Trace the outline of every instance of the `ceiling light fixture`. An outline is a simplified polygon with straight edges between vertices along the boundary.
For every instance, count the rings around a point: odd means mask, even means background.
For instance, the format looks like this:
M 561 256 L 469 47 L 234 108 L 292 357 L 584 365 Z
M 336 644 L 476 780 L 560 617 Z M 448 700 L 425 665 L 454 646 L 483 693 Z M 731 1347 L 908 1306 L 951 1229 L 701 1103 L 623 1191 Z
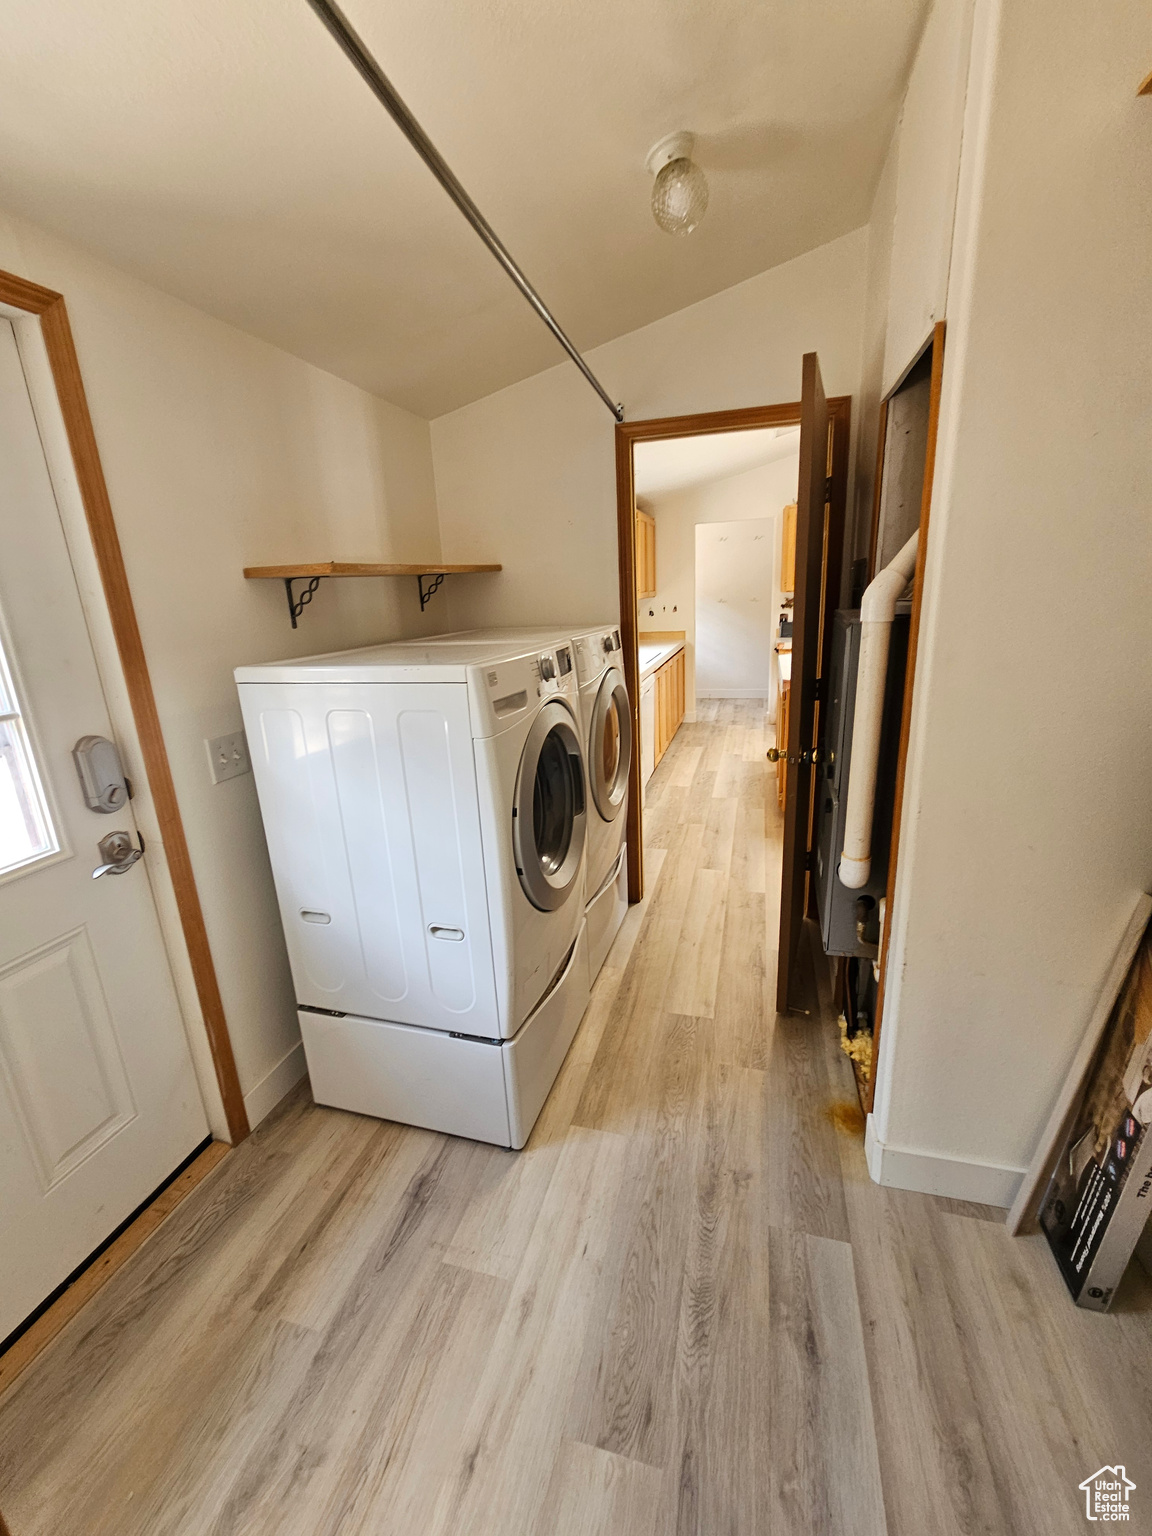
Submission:
M 667 136 L 651 149 L 646 160 L 647 169 L 655 178 L 652 193 L 652 211 L 657 224 L 666 234 L 689 235 L 701 221 L 708 204 L 708 186 L 703 172 L 691 158 L 695 142 L 692 134 L 682 131 Z

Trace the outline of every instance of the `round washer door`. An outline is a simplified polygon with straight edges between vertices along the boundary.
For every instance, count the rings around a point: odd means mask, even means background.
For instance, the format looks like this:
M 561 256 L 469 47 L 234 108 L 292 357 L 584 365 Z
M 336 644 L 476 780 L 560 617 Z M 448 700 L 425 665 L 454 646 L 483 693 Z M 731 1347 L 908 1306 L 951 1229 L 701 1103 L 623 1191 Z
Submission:
M 565 705 L 553 698 L 541 709 L 533 724 L 523 750 L 516 788 L 513 821 L 513 836 L 517 871 L 525 891 L 535 907 L 547 911 L 559 909 L 576 888 L 580 874 L 586 834 L 586 811 L 583 758 L 574 716 Z
M 594 803 L 603 820 L 611 822 L 617 817 L 625 802 L 633 747 L 631 711 L 624 679 L 618 668 L 611 667 L 605 674 L 597 693 L 590 726 L 589 749 L 589 775 Z

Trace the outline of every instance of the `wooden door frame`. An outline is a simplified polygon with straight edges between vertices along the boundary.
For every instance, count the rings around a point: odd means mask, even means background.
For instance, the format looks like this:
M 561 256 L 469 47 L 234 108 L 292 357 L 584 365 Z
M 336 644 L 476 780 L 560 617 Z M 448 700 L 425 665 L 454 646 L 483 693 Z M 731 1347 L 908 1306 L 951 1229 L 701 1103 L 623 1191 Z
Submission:
M 626 829 L 629 903 L 641 901 L 644 891 L 641 821 L 642 770 L 640 747 L 640 699 L 637 622 L 634 464 L 634 445 L 638 442 L 665 440 L 779 426 L 800 425 L 800 401 L 779 404 L 618 423 L 615 428 L 618 570 L 623 671 L 631 705 L 633 744 Z M 843 443 L 843 451 L 833 459 L 832 473 L 847 482 L 851 420 L 851 396 L 835 396 L 828 399 L 829 423 L 844 423 L 835 438 Z
M 149 860 L 161 859 L 168 869 L 231 1143 L 245 1139 L 250 1129 L 198 892 L 135 611 L 63 295 L 0 270 L 0 303 L 37 319 L 54 385 L 133 720 L 163 847 L 149 847 Z
M 912 603 L 894 795 L 885 903 L 885 919 L 873 1029 L 872 1068 L 869 1079 L 867 1109 L 870 1114 L 874 1104 L 891 932 L 892 928 L 904 789 L 910 732 L 917 652 L 940 411 L 946 323 L 942 320 L 935 324 L 930 342 L 931 364 L 928 425 Z M 878 528 L 888 403 L 908 375 L 908 368 L 883 402 L 877 480 L 875 488 L 871 545 L 874 563 Z M 923 348 L 911 367 L 925 354 Z

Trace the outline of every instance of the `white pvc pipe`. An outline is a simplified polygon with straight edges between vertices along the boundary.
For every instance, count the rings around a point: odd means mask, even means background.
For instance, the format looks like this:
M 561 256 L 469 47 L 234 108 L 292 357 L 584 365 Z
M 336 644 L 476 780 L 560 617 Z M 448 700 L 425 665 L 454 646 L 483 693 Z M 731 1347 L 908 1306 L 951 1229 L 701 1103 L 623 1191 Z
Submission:
M 896 607 L 914 574 L 919 532 L 909 539 L 888 566 L 878 573 L 865 591 L 861 603 L 861 631 L 845 824 L 845 840 L 838 870 L 840 883 L 853 890 L 867 885 L 871 869 L 871 843 L 891 626 Z

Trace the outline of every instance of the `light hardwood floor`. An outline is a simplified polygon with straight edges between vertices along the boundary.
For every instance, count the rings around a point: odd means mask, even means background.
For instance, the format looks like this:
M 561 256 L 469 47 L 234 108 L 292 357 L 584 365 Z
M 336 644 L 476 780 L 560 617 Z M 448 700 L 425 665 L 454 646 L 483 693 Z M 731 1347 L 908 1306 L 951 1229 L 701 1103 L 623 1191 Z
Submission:
M 649 897 L 630 914 L 530 1146 L 520 1155 L 316 1107 L 300 1092 L 220 1166 L 44 1353 L 0 1403 L 0 1503 L 15 1536 L 829 1536 L 1060 1536 L 1085 1529 L 1078 1483 L 1104 1463 L 1124 1462 L 1152 1530 L 1152 1294 L 1136 1271 L 1110 1317 L 1073 1308 L 1039 1238 L 1009 1240 L 998 1211 L 873 1187 L 867 1177 L 850 1065 L 838 1051 L 825 988 L 809 1017 L 772 1016 L 779 826 L 758 705 L 705 701 L 700 722 L 683 726 L 651 783 L 647 816 Z

